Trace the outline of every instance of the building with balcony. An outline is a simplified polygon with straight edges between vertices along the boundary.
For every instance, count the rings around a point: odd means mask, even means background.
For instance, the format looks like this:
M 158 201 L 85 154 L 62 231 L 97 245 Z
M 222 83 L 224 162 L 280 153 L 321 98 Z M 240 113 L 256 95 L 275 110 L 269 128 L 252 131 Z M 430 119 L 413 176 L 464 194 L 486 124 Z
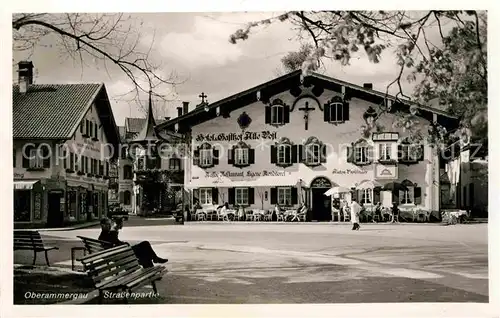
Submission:
M 43 85 L 33 84 L 33 64 L 29 62 L 19 62 L 19 84 L 13 86 L 13 148 L 14 220 L 16 226 L 59 226 L 66 223 L 81 222 L 99 218 L 107 213 L 109 163 L 114 160 L 113 151 L 119 145 L 119 136 L 104 84 L 83 84 Z
M 444 112 L 430 107 L 413 105 L 372 89 L 371 84 L 359 86 L 314 73 L 305 77 L 297 71 L 202 107 L 197 107 L 192 111 L 158 125 L 156 131 L 184 134 L 191 155 L 185 158 L 184 182 L 190 194 L 191 205 L 195 202 L 205 205 L 228 203 L 232 206 L 242 206 L 248 209 L 270 209 L 276 204 L 295 209 L 303 202 L 312 210 L 310 220 L 330 220 L 332 205 L 338 205 L 341 199 L 349 200 L 355 198 L 369 208 L 380 201 L 386 207 L 397 201 L 401 208 L 440 211 L 439 157 L 436 149 L 428 143 L 429 128 L 439 125 L 451 128 L 458 126 L 458 120 Z M 324 193 L 335 187 L 340 193 L 329 196 Z
M 154 212 L 169 212 L 175 209 L 182 201 L 182 194 L 184 173 L 183 156 L 182 150 L 178 146 L 181 136 L 174 134 L 159 134 L 154 130 L 157 123 L 162 123 L 169 118 L 154 120 L 152 100 L 150 95 L 147 118 L 126 118 L 121 136 L 122 142 L 118 164 L 118 189 L 120 206 L 132 214 L 150 214 Z

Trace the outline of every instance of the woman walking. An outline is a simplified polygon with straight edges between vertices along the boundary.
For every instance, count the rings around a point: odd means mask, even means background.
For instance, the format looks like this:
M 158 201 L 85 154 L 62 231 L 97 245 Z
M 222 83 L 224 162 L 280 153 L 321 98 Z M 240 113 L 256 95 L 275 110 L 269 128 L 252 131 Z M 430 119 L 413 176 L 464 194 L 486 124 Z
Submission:
M 352 202 L 350 207 L 351 219 L 352 224 L 353 222 L 353 226 L 352 230 L 359 230 L 360 228 L 359 222 L 359 217 L 361 209 L 361 207 L 356 201 L 356 199 L 352 199 Z

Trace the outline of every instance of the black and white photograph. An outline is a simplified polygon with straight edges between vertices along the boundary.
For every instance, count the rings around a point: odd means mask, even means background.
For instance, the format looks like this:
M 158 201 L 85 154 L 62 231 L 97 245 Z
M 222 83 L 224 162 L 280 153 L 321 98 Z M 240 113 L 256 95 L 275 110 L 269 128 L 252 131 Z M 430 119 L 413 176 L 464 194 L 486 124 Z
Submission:
M 4 206 L 3 216 L 12 240 L 2 244 L 12 258 L 3 274 L 12 278 L 12 306 L 28 308 L 38 305 L 65 305 L 67 315 L 95 305 L 140 311 L 143 305 L 163 305 L 156 308 L 168 315 L 170 305 L 265 305 L 364 304 L 409 305 L 427 304 L 492 305 L 489 244 L 488 50 L 490 10 L 346 10 L 325 1 L 320 9 L 299 9 L 242 11 L 235 7 L 225 11 L 194 9 L 180 12 L 11 12 L 12 62 L 12 130 L 12 164 L 5 156 L 5 201 L 12 199 L 12 216 Z

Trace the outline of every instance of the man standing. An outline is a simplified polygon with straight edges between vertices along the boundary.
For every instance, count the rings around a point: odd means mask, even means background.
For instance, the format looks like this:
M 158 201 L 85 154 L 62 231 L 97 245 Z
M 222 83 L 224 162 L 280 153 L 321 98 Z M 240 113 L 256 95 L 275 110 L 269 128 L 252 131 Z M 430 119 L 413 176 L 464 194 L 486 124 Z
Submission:
M 361 209 L 361 207 L 356 201 L 356 199 L 352 199 L 351 206 L 350 205 L 351 220 L 352 224 L 353 222 L 353 226 L 352 230 L 359 230 L 360 228 L 359 221 L 359 217 Z

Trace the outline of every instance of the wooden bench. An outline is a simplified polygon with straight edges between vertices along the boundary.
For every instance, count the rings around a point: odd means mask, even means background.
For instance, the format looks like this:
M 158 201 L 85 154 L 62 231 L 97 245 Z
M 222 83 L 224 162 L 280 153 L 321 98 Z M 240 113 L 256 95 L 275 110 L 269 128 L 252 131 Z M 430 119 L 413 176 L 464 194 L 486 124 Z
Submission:
M 109 242 L 91 238 L 81 236 L 77 236 L 82 242 L 84 244 L 86 251 L 90 254 L 96 253 L 106 249 L 112 248 L 113 244 Z
M 24 230 L 14 230 L 14 250 L 32 250 L 34 253 L 33 266 L 36 262 L 37 252 L 45 252 L 45 257 L 47 266 L 51 266 L 48 259 L 48 251 L 53 250 L 58 250 L 59 248 L 54 246 L 50 247 L 44 245 L 43 241 L 39 232 L 38 231 Z
M 104 291 L 114 292 L 132 292 L 140 287 L 150 284 L 153 288 L 153 292 L 157 293 L 155 282 L 161 279 L 167 270 L 164 266 L 156 266 L 148 268 L 144 268 L 140 266 L 137 258 L 129 245 L 123 245 L 104 250 L 84 257 L 80 259 L 86 272 L 92 279 L 96 288 L 99 292 L 99 301 L 101 304 Z M 123 301 L 127 302 L 126 293 Z

